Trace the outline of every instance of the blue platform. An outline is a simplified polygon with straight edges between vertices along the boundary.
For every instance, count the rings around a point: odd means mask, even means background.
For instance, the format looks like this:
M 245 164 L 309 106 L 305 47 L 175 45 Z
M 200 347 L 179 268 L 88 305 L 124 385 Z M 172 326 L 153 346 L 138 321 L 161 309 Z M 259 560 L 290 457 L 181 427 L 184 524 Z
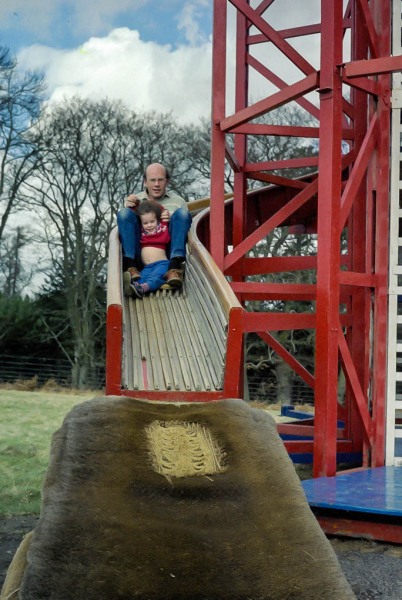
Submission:
M 346 472 L 335 477 L 326 477 L 303 481 L 302 485 L 310 507 L 325 533 L 332 535 L 337 535 L 363 538 L 394 543 L 402 545 L 402 467 L 379 467 L 377 468 Z
M 378 467 L 380 468 L 369 469 L 342 474 L 330 478 L 326 477 L 302 481 L 302 483 L 309 505 L 313 507 L 396 516 L 402 516 L 402 467 Z

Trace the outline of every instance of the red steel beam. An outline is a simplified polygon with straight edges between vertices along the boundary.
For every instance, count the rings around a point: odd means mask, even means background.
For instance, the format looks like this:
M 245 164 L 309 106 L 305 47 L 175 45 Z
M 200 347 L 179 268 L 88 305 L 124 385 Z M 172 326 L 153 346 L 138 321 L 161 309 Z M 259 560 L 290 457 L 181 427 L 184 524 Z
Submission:
M 398 72 L 402 70 L 402 55 L 396 56 L 387 56 L 379 58 L 348 62 L 344 64 L 344 72 L 345 76 L 350 78 L 373 75 L 385 74 L 394 72 Z
M 317 265 L 317 256 L 290 256 L 288 257 L 275 257 L 253 258 L 243 258 L 243 264 L 248 275 L 252 275 L 299 270 L 316 269 Z M 232 274 L 228 268 L 228 275 Z
M 244 165 L 247 161 L 247 136 L 243 134 L 234 135 L 234 150 L 241 164 L 241 169 L 234 173 L 233 225 L 232 244 L 235 246 L 239 244 L 244 237 L 246 228 L 246 197 L 247 179 L 244 170 Z M 248 103 L 248 70 L 246 62 L 247 50 L 247 45 L 246 41 L 248 25 L 247 20 L 239 11 L 237 17 L 236 56 L 236 75 L 235 98 L 235 109 L 236 113 L 245 108 Z M 243 274 L 243 266 L 240 261 L 234 267 L 232 276 L 234 280 L 242 280 Z
M 298 361 L 268 332 L 259 332 L 259 336 L 284 360 L 290 365 L 293 369 L 303 380 L 309 386 L 314 389 L 315 381 L 314 376 L 308 372 L 306 368 Z
M 214 0 L 213 23 L 212 74 L 213 81 L 212 98 L 211 159 L 211 169 L 210 242 L 210 252 L 218 267 L 223 270 L 224 247 L 220 237 L 224 229 L 225 161 L 225 137 L 220 128 L 220 121 L 225 117 L 226 103 L 226 36 L 227 0 Z
M 285 88 L 289 85 L 284 81 L 276 74 L 265 65 L 264 65 L 254 57 L 247 53 L 247 60 L 248 64 L 269 81 L 275 85 L 279 90 L 283 90 Z M 295 100 L 299 106 L 303 108 L 313 116 L 317 119 L 319 119 L 319 109 L 311 102 L 305 98 L 301 97 L 302 98 L 295 98 Z
M 267 98 L 255 103 L 251 106 L 244 109 L 233 115 L 222 120 L 220 126 L 223 131 L 228 130 L 236 126 L 240 125 L 265 113 L 300 97 L 307 93 L 312 91 L 318 87 L 318 74 L 314 72 L 303 79 L 289 86 Z
M 373 57 L 378 57 L 380 54 L 380 41 L 376 29 L 374 22 L 373 15 L 371 11 L 367 0 L 357 0 L 358 17 L 364 21 L 364 25 L 363 25 L 366 29 L 368 37 L 368 46 Z
M 276 313 L 272 312 L 266 313 L 244 312 L 243 317 L 243 328 L 244 332 L 257 332 L 304 329 L 314 329 L 316 322 L 316 315 L 309 313 Z
M 227 116 L 223 89 L 226 81 L 225 56 L 221 46 L 226 37 L 226 1 L 215 0 L 214 35 L 221 41 L 214 46 L 213 138 L 211 199 L 219 205 L 211 212 L 210 236 L 212 253 L 219 267 L 232 277 L 232 286 L 241 301 L 260 299 L 296 299 L 316 301 L 316 313 L 244 313 L 237 326 L 243 333 L 256 332 L 300 375 L 301 366 L 268 332 L 289 329 L 316 329 L 316 367 L 314 376 L 301 373 L 315 386 L 316 402 L 314 453 L 314 475 L 335 475 L 338 446 L 336 421 L 339 415 L 343 417 L 350 451 L 363 450 L 364 460 L 379 464 L 383 461 L 385 377 L 388 222 L 389 80 L 387 73 L 402 69 L 402 57 L 390 57 L 390 6 L 381 0 L 351 0 L 342 15 L 342 0 L 321 0 L 321 22 L 277 31 L 263 17 L 273 0 L 264 0 L 253 10 L 248 0 L 227 0 L 237 10 L 235 112 Z M 248 258 L 247 253 L 274 228 L 292 220 L 293 215 L 319 192 L 316 220 L 309 215 L 307 224 L 300 223 L 300 232 L 318 226 L 318 255 L 313 257 Z M 249 135 L 291 136 L 309 139 L 319 138 L 319 157 L 251 163 L 247 161 L 246 142 Z M 262 223 L 257 206 L 246 204 L 246 179 L 277 185 L 289 200 Z M 319 120 L 319 127 L 287 127 L 249 122 L 289 102 L 296 102 Z M 264 61 L 249 54 L 250 44 L 258 44 L 269 44 L 276 46 L 306 77 L 290 85 Z M 224 139 L 229 132 L 234 137 L 234 149 L 226 155 L 235 172 L 235 190 L 230 231 L 231 238 L 219 236 L 224 227 L 223 184 L 225 177 Z M 247 276 L 298 269 L 317 269 L 316 287 L 247 282 Z M 313 33 L 321 33 L 321 61 L 319 73 L 286 39 L 306 36 Z M 248 77 L 251 68 L 279 90 L 248 107 L 247 100 L 253 96 Z M 318 164 L 318 176 L 310 183 L 268 171 Z M 345 405 L 339 406 L 337 400 L 338 352 L 348 380 Z M 350 61 L 345 64 L 343 57 L 343 35 L 350 29 L 351 44 Z M 348 253 L 341 257 L 340 237 L 343 227 L 348 231 Z M 317 108 L 305 97 L 313 89 L 319 92 L 320 104 Z M 343 97 L 342 84 L 350 85 L 350 98 Z M 232 246 L 229 252 L 225 244 L 229 238 Z M 261 33 L 250 35 L 251 26 Z M 374 314 L 371 308 L 374 292 Z
M 313 73 L 315 70 L 311 64 L 298 52 L 272 27 L 260 16 L 257 11 L 252 9 L 244 0 L 230 0 L 230 3 L 236 7 L 249 21 L 253 25 L 262 33 L 290 60 L 304 73 L 307 75 Z
M 122 305 L 113 304 L 108 306 L 106 328 L 107 334 L 106 357 L 106 395 L 121 395 L 122 365 L 122 343 L 123 339 L 122 328 Z
M 357 538 L 365 538 L 369 540 L 383 541 L 389 543 L 402 544 L 402 525 L 395 523 L 379 522 L 370 520 L 367 514 L 363 521 L 361 516 L 359 519 L 348 519 L 346 516 L 347 512 L 345 510 L 345 517 L 335 516 L 329 512 L 327 516 L 316 514 L 316 517 L 323 531 L 329 535 L 333 535 Z
M 340 245 L 339 213 L 341 193 L 342 156 L 341 147 L 342 113 L 342 93 L 340 73 L 337 67 L 342 61 L 342 3 L 338 1 L 321 0 L 322 23 L 320 85 L 320 152 L 318 184 L 318 249 L 317 289 L 316 368 L 315 404 L 315 431 L 313 476 L 333 476 L 336 472 L 336 449 L 338 358 L 339 298 Z
M 364 139 L 361 144 L 359 151 L 349 178 L 342 195 L 341 203 L 340 229 L 344 227 L 352 205 L 367 169 L 377 141 L 379 130 L 377 115 L 374 115 L 371 122 Z
M 388 298 L 389 209 L 389 161 L 390 137 L 389 92 L 391 85 L 390 76 L 384 73 L 380 78 L 381 91 L 377 105 L 372 107 L 379 112 L 380 135 L 378 145 L 378 156 L 375 167 L 376 192 L 374 221 L 375 225 L 375 259 L 374 268 L 377 278 L 374 300 L 374 316 L 373 337 L 374 341 L 373 358 L 375 373 L 373 380 L 373 404 L 372 413 L 374 425 L 374 443 L 372 449 L 372 466 L 382 466 L 385 461 L 386 389 Z M 381 52 L 383 56 L 389 55 L 391 51 L 391 13 L 390 3 L 377 0 L 375 16 L 380 25 L 378 29 L 381 36 Z M 401 57 L 390 57 L 399 59 L 402 68 Z
M 317 192 L 318 182 L 315 180 L 300 192 L 274 215 L 258 228 L 249 236 L 233 249 L 231 253 L 224 258 L 224 266 L 225 269 L 231 266 L 247 252 L 253 248 L 255 244 L 266 236 L 270 231 L 284 222 L 286 218 L 308 201 Z

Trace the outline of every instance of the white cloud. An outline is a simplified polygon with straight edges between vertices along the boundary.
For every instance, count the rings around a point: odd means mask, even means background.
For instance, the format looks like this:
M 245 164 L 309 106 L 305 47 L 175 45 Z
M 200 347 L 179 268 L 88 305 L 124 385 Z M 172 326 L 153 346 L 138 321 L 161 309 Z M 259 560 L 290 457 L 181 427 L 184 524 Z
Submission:
M 36 45 L 25 48 L 18 54 L 19 66 L 23 69 L 38 69 L 45 71 L 51 103 L 75 95 L 96 99 L 103 97 L 122 100 L 131 108 L 138 111 L 172 112 L 180 122 L 195 122 L 200 117 L 209 117 L 211 100 L 212 54 L 212 41 L 203 35 L 199 26 L 206 11 L 211 10 L 211 0 L 191 0 L 182 3 L 177 19 L 178 25 L 185 33 L 188 44 L 175 47 L 142 40 L 138 31 L 125 27 L 113 29 L 107 36 L 91 37 L 78 48 L 60 50 L 44 45 Z M 302 18 L 303 23 L 319 21 L 319 1 L 314 0 L 300 12 L 292 13 L 293 0 L 283 0 L 282 11 L 275 10 L 275 2 L 266 12 L 265 17 L 272 19 L 271 24 L 277 28 L 294 25 Z M 303 74 L 284 58 L 281 52 L 272 45 L 257 44 L 250 52 L 264 63 L 268 53 L 270 65 L 285 82 L 291 83 L 302 78 Z M 228 72 L 227 115 L 232 112 L 234 103 L 234 72 L 236 37 L 235 28 L 235 9 L 229 11 L 227 64 Z M 289 38 L 289 43 L 299 50 L 316 68 L 319 54 L 319 35 L 301 39 Z M 278 89 L 251 69 L 250 76 L 250 102 L 255 102 Z M 141 3 L 149 4 L 151 0 L 115 0 L 114 6 L 122 9 L 131 1 L 138 7 Z M 111 0 L 98 0 L 99 14 L 105 14 Z M 71 6 L 84 10 L 77 0 L 69 0 Z M 29 0 L 37 5 L 51 0 Z M 94 0 L 88 0 L 86 7 L 93 7 Z M 284 17 L 288 14 L 292 16 L 291 23 Z M 27 0 L 14 0 L 17 4 Z M 314 93 L 311 99 L 316 102 Z
M 175 49 L 168 45 L 161 46 L 153 42 L 145 42 L 141 40 L 138 32 L 124 28 L 114 29 L 107 37 L 92 37 L 78 49 L 60 51 L 39 44 L 20 51 L 18 58 L 20 69 L 37 69 L 45 71 L 51 103 L 67 96 L 79 95 L 95 99 L 102 97 L 119 98 L 130 107 L 139 111 L 172 112 L 181 122 L 194 122 L 201 116 L 210 116 L 211 76 L 211 41 L 195 46 L 181 46 Z
M 200 28 L 199 21 L 203 8 L 213 9 L 210 5 L 210 0 L 193 0 L 185 4 L 178 16 L 178 30 L 184 30 L 185 38 L 190 44 L 195 45 L 206 42 L 205 35 Z

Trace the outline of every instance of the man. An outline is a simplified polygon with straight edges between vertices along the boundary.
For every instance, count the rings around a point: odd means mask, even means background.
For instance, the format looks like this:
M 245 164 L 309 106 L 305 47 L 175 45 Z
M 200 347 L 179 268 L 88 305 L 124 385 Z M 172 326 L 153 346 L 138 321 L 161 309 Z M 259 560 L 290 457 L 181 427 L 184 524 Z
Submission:
M 123 274 L 124 289 L 129 288 L 131 282 L 137 281 L 140 277 L 139 271 L 141 267 L 140 228 L 138 216 L 134 209 L 144 200 L 158 203 L 165 209 L 162 215 L 162 219 L 169 222 L 169 230 L 171 238 L 169 256 L 169 266 L 166 276 L 166 283 L 173 288 L 181 287 L 183 279 L 183 265 L 186 259 L 186 242 L 192 219 L 184 199 L 177 195 L 166 190 L 170 180 L 170 175 L 166 167 L 159 163 L 153 163 L 146 168 L 144 179 L 144 191 L 140 193 L 129 195 L 126 199 L 124 208 L 120 210 L 117 216 L 117 222 L 123 254 Z

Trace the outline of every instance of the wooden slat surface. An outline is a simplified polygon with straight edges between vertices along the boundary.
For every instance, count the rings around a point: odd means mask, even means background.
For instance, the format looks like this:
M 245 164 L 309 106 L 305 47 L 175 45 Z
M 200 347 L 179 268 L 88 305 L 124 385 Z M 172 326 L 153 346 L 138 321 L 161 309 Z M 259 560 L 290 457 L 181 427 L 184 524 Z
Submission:
M 227 337 L 227 318 L 218 297 L 205 274 L 195 259 L 189 255 L 187 263 L 185 282 L 182 290 L 176 291 L 160 290 L 141 299 L 124 298 L 123 388 L 130 390 L 148 390 L 212 391 L 222 389 Z

